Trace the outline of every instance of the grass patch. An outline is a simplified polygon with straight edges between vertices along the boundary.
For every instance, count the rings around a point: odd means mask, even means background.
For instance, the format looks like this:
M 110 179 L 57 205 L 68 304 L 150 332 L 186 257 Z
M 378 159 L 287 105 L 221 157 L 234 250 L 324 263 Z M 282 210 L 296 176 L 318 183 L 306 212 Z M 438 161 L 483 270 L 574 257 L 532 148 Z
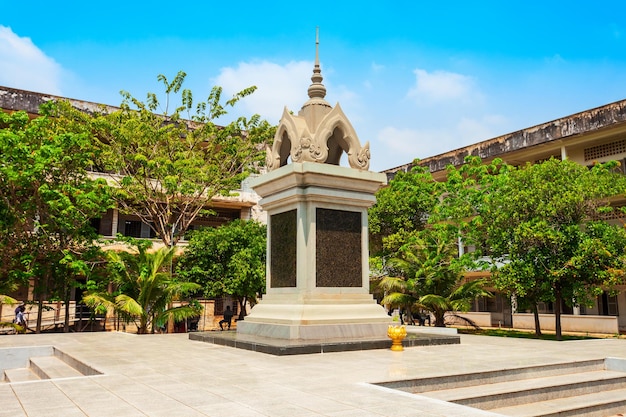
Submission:
M 556 335 L 551 333 L 543 333 L 540 337 L 536 336 L 534 332 L 530 332 L 508 329 L 479 329 L 459 328 L 457 330 L 459 334 L 468 334 L 490 336 L 533 339 L 546 340 L 556 340 Z M 562 341 L 573 340 L 578 340 L 597 339 L 597 337 L 582 335 L 576 335 L 562 334 Z

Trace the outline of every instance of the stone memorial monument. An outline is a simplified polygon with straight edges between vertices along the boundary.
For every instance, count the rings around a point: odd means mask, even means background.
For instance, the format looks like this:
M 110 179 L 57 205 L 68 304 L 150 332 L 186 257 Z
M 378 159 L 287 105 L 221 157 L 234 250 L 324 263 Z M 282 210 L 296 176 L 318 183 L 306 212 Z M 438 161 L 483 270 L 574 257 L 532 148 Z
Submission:
M 296 116 L 285 108 L 274 139 L 273 147 L 267 151 L 267 173 L 257 178 L 251 185 L 261 197 L 260 204 L 268 215 L 267 282 L 266 293 L 245 319 L 237 323 L 237 334 L 289 340 L 307 340 L 385 338 L 391 319 L 369 292 L 368 239 L 368 208 L 375 203 L 374 193 L 387 183 L 385 174 L 368 171 L 370 158 L 369 143 L 362 147 L 354 129 L 338 104 L 334 108 L 324 99 L 326 92 L 319 64 L 319 37 L 316 35 L 316 54 L 311 86 L 308 90 L 309 99 Z M 339 166 L 344 155 L 350 167 Z

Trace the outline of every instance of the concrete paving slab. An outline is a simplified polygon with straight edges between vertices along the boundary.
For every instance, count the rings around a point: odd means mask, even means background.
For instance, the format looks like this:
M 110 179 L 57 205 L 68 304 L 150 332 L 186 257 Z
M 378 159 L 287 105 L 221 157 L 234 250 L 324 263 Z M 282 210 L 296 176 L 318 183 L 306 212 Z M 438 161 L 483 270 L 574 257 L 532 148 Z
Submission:
M 401 352 L 393 352 L 388 349 L 278 356 L 190 340 L 187 334 L 137 335 L 113 332 L 96 333 L 0 335 L 0 347 L 35 346 L 54 346 L 100 371 L 102 375 L 43 382 L 0 383 L 0 404 L 7 404 L 11 412 L 6 414 L 0 406 L 0 416 L 135 416 L 255 416 L 426 416 L 465 417 L 492 416 L 496 414 L 373 385 L 377 383 L 460 373 L 487 371 L 505 368 L 609 357 L 626 358 L 626 340 L 610 339 L 560 342 L 467 335 L 460 335 L 461 344 L 410 347 Z

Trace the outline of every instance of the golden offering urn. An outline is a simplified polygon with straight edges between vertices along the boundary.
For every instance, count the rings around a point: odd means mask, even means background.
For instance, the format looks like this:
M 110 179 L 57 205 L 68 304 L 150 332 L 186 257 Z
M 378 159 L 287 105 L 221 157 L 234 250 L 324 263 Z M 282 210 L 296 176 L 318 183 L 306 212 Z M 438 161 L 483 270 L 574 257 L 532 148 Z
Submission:
M 403 351 L 402 340 L 407 336 L 406 327 L 403 325 L 389 325 L 387 333 L 389 338 L 391 338 L 392 342 L 391 351 Z

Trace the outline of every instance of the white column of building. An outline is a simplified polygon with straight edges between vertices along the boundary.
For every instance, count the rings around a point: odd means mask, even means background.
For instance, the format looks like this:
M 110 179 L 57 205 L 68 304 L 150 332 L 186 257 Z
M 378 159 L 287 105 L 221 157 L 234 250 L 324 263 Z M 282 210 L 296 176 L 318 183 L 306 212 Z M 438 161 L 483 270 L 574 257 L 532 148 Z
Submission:
M 117 235 L 119 219 L 119 212 L 117 208 L 113 208 L 112 213 L 112 217 L 111 236 L 114 237 Z

